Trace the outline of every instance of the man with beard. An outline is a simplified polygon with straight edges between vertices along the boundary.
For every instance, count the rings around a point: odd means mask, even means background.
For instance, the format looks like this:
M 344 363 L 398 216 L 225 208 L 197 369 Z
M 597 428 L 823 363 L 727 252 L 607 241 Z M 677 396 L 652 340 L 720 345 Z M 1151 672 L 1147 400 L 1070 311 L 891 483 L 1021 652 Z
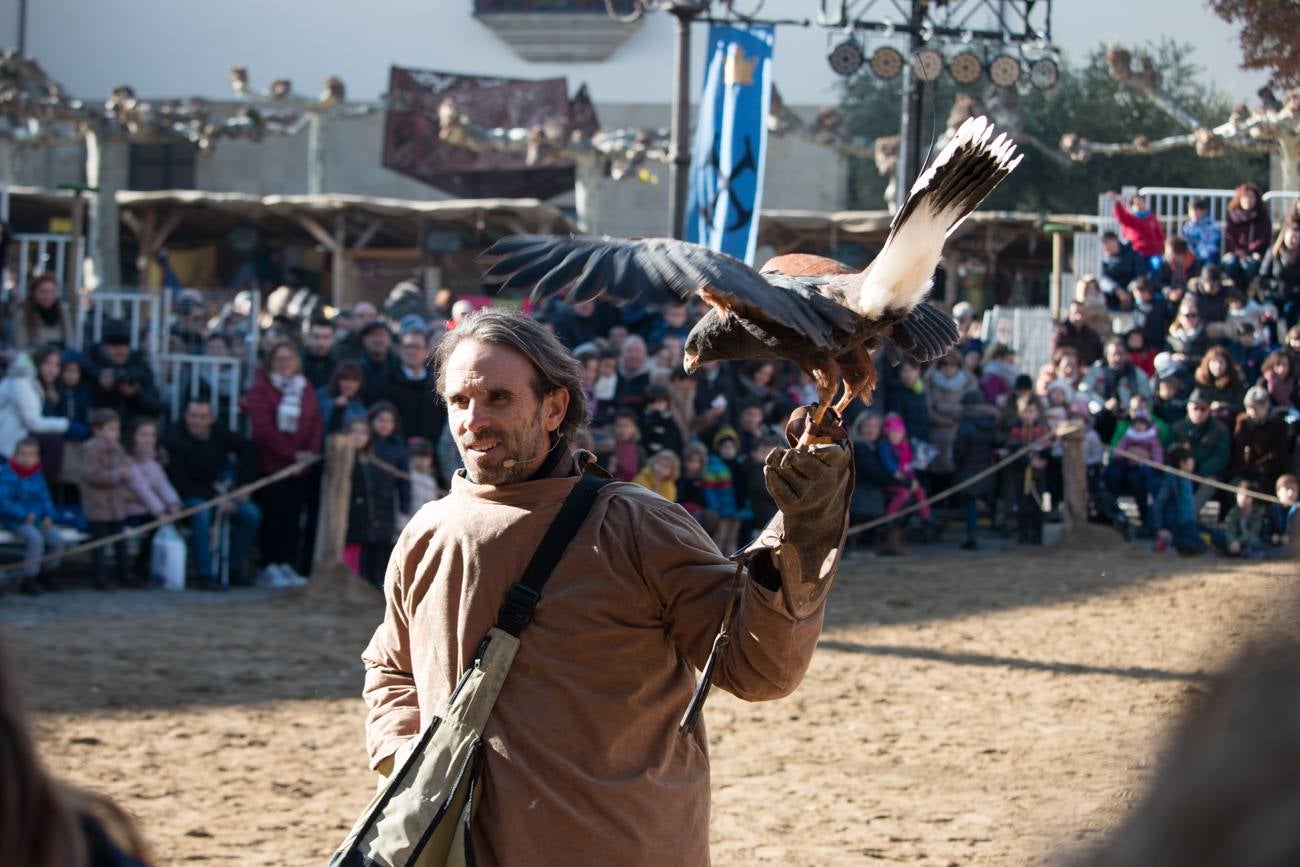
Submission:
M 709 777 L 706 739 L 701 727 L 679 734 L 678 721 L 692 697 L 695 670 L 704 666 L 724 612 L 735 603 L 729 641 L 716 656 L 712 682 L 748 701 L 782 697 L 797 687 L 813 652 L 847 524 L 849 450 L 841 443 L 773 451 L 766 463 L 766 484 L 781 512 L 751 550 L 737 599 L 731 595 L 736 569 L 685 510 L 634 484 L 607 483 L 550 576 L 483 733 L 487 763 L 471 836 L 477 864 L 598 865 L 708 864 Z M 580 365 L 548 330 L 521 314 L 489 309 L 474 315 L 443 338 L 435 354 L 435 386 L 447 405 L 449 428 L 464 460 L 447 497 L 423 507 L 403 531 L 387 570 L 385 618 L 365 652 L 368 750 L 373 768 L 387 773 L 395 750 L 440 711 L 580 473 L 603 473 L 568 443 L 587 421 Z

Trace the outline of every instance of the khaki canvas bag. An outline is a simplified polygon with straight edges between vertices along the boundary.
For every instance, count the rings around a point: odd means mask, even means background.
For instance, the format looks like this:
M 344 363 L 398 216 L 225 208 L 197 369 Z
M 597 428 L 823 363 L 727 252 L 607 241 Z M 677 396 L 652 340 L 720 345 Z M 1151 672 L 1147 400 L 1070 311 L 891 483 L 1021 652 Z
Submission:
M 530 622 L 542 588 L 569 543 L 586 518 L 599 491 L 609 480 L 584 474 L 569 494 L 518 582 L 512 585 L 494 626 L 481 643 L 469 669 L 462 676 L 442 712 L 394 755 L 392 771 L 329 863 L 329 867 L 467 867 L 474 864 L 470 827 L 479 796 L 478 784 L 484 765 L 483 731 L 519 646 L 519 635 Z

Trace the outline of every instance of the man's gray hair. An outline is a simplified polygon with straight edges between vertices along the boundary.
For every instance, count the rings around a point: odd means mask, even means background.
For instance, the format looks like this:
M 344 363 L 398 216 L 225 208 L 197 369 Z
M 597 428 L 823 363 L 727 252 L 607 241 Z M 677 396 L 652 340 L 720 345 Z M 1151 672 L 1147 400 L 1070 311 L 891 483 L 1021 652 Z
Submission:
M 568 409 L 556 433 L 566 438 L 588 425 L 589 412 L 582 380 L 583 366 L 554 335 L 534 319 L 517 312 L 488 308 L 479 311 L 459 322 L 455 328 L 443 336 L 436 348 L 433 360 L 437 393 L 445 399 L 445 373 L 448 360 L 462 341 L 469 340 L 508 347 L 525 356 L 531 363 L 535 372 L 533 387 L 538 400 L 556 389 L 565 389 L 569 395 Z

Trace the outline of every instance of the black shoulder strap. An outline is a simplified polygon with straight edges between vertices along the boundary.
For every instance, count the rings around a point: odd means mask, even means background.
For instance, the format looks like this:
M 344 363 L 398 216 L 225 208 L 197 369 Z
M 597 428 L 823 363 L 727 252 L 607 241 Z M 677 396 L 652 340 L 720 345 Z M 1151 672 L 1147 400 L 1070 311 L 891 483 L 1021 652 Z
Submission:
M 543 588 L 567 547 L 587 517 L 601 488 L 612 481 L 585 473 L 579 479 L 565 500 L 527 566 L 521 579 L 509 588 L 506 599 L 499 612 L 497 627 L 517 637 L 530 622 Z

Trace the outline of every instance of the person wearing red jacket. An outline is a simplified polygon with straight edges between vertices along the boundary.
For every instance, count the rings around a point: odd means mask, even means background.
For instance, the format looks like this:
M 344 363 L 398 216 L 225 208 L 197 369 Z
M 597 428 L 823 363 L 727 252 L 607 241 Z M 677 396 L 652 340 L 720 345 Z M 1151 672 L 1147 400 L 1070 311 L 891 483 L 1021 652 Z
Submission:
M 293 343 L 286 339 L 274 342 L 267 350 L 263 368 L 256 372 L 253 384 L 240 403 L 249 420 L 251 438 L 259 452 L 259 470 L 262 475 L 270 475 L 296 462 L 318 455 L 322 448 L 323 422 L 315 393 L 302 373 L 301 359 Z M 296 575 L 309 570 L 310 552 L 300 552 L 302 508 L 306 478 L 298 473 L 261 489 L 257 496 L 263 515 L 261 530 L 261 550 L 263 562 L 270 566 L 286 567 Z
M 1136 252 L 1150 260 L 1152 269 L 1157 268 L 1164 251 L 1165 235 L 1158 217 L 1148 209 L 1146 197 L 1140 193 L 1130 197 L 1129 208 L 1125 207 L 1114 192 L 1108 192 L 1106 196 L 1112 200 L 1115 219 L 1120 223 L 1124 237 Z
M 1259 189 L 1254 183 L 1246 182 L 1237 187 L 1234 197 L 1228 203 L 1222 262 L 1225 274 L 1233 280 L 1234 287 L 1245 293 L 1259 272 L 1264 257 L 1272 240 L 1272 221 L 1267 207 L 1263 202 Z

